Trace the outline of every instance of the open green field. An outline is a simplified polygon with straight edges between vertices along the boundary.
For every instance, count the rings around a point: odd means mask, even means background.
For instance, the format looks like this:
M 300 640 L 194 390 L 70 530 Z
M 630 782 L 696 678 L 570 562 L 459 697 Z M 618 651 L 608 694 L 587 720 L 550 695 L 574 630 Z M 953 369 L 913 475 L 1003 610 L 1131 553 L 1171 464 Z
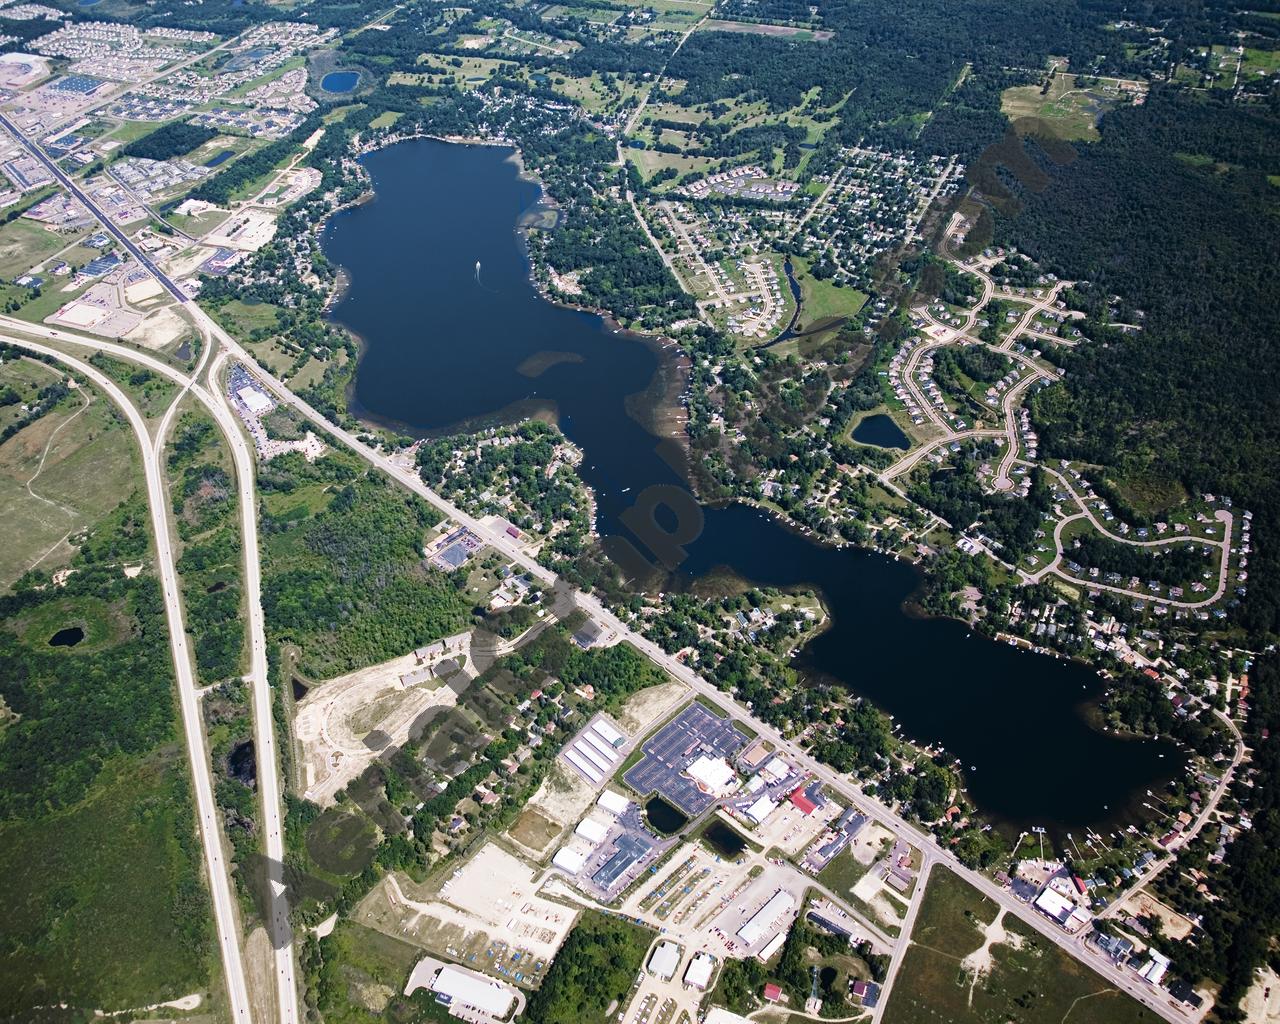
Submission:
M 911 943 L 896 980 L 884 1016 L 886 1024 L 1046 1024 L 1153 1024 L 1160 1018 L 1018 920 L 1004 915 L 1002 923 L 1008 938 L 990 948 L 991 971 L 977 974 L 962 967 L 962 960 L 984 946 L 984 930 L 998 915 L 995 904 L 947 869 L 937 867 L 930 876 L 919 918 L 910 937 Z
M 74 550 L 66 540 L 118 506 L 136 485 L 138 473 L 134 439 L 104 398 L 95 396 L 86 409 L 78 393 L 63 398 L 56 407 L 0 445 L 0 518 L 13 525 L 7 532 L 7 542 L 0 551 L 0 586 L 8 586 L 34 565 L 51 572 L 68 562 Z M 0 382 L 11 365 L 0 368 Z
M 807 262 L 800 258 L 793 258 L 793 271 L 802 291 L 801 327 L 838 317 L 845 318 L 856 315 L 866 303 L 867 295 L 856 289 L 836 286 L 832 281 L 815 278 L 809 273 Z
M 239 338 L 248 338 L 254 331 L 273 332 L 278 324 L 278 307 L 268 303 L 256 303 L 250 304 L 236 299 L 219 306 L 216 311 L 217 318 L 225 327 Z
M 1280 51 L 1246 48 L 1241 66 L 1241 79 L 1246 80 L 1252 79 L 1267 75 L 1275 75 L 1280 69 Z
M 318 987 L 324 1018 L 330 1024 L 354 1024 L 383 1019 L 389 1003 L 398 1008 L 404 1001 L 394 995 L 403 990 L 413 964 L 421 952 L 419 948 L 351 921 L 342 921 L 320 946 L 323 967 Z M 386 1014 L 388 1019 L 424 1019 L 421 1015 L 405 1016 L 392 1010 Z M 448 1019 L 440 1006 L 438 1018 L 430 1015 L 427 1019 Z M 418 997 L 424 1002 L 431 1000 L 424 993 Z
M 48 257 L 65 248 L 74 241 L 75 235 L 61 235 L 49 230 L 39 223 L 21 217 L 0 228 L 0 278 L 12 278 L 21 275 Z
M 1062 139 L 1093 141 L 1100 137 L 1096 126 L 1102 115 L 1116 105 L 1120 95 L 1115 83 L 1103 83 L 1087 88 L 1077 88 L 1077 76 L 1060 73 L 1053 76 L 1047 92 L 1039 85 L 1016 86 L 1005 91 L 1002 96 L 1001 110 L 1012 120 L 1022 117 L 1036 117 L 1047 121 Z

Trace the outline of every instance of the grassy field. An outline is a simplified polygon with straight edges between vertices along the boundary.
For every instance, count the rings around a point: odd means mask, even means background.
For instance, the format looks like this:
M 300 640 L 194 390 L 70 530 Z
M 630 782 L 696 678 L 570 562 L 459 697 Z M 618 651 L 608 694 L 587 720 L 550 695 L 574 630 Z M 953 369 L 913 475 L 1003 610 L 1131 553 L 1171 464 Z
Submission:
M 238 337 L 245 338 L 255 331 L 274 332 L 278 323 L 278 307 L 268 303 L 256 303 L 251 305 L 237 299 L 221 305 L 216 311 L 217 318 L 226 328 Z
M 45 229 L 43 225 L 20 217 L 0 228 L 0 278 L 12 278 L 21 275 L 43 260 L 69 245 L 76 236 L 65 236 Z
M 0 552 L 0 585 L 8 586 L 36 563 L 48 572 L 66 564 L 74 551 L 65 539 L 88 526 L 117 506 L 132 491 L 137 480 L 137 456 L 133 438 L 104 398 L 95 397 L 86 409 L 77 393 L 65 397 L 55 408 L 0 445 L 0 517 L 17 527 L 8 530 L 8 541 Z M 4 380 L 13 363 L 0 367 L 0 381 Z
M 182 761 L 158 754 L 142 763 L 123 763 L 105 771 L 84 802 L 68 812 L 31 821 L 0 824 L 0 865 L 10 946 L 0 958 L 0 1013 L 14 1006 L 62 1001 L 85 1008 L 124 1009 L 207 990 L 210 963 L 202 957 L 190 957 L 180 917 L 186 901 L 204 899 L 200 879 L 174 835 L 191 812 Z M 208 926 L 202 920 L 197 933 L 207 938 Z
M 1002 96 L 1001 110 L 1011 119 L 1022 117 L 1038 117 L 1048 122 L 1062 139 L 1092 141 L 1099 138 L 1097 124 L 1102 115 L 1115 105 L 1119 93 L 1106 91 L 1101 85 L 1083 89 L 1077 88 L 1076 76 L 1061 73 L 1054 76 L 1047 93 L 1038 85 L 1017 86 L 1006 90 Z
M 867 296 L 856 289 L 838 286 L 827 280 L 821 280 L 809 274 L 806 262 L 799 258 L 793 258 L 794 273 L 801 288 L 802 301 L 801 326 L 809 325 L 836 317 L 850 317 L 859 312 L 867 301 Z
M 119 1010 L 209 991 L 213 945 L 186 766 L 176 728 L 177 713 L 160 586 L 153 578 L 126 579 L 117 569 L 84 565 L 60 587 L 29 591 L 0 599 L 0 696 L 20 714 L 0 735 L 0 886 L 5 908 L 5 942 L 0 953 L 0 1019 L 35 1020 L 37 1007 L 66 1003 L 71 1017 L 88 1019 L 94 1009 Z M 102 564 L 114 549 L 135 556 L 149 541 L 140 504 L 126 520 L 115 514 L 96 523 L 91 547 Z M 54 648 L 47 642 L 55 630 L 79 625 L 88 635 L 73 648 Z
M 1002 923 L 1010 938 L 991 947 L 991 971 L 976 974 L 962 967 L 963 958 L 984 946 L 984 928 L 996 918 L 997 906 L 945 868 L 933 869 L 919 916 L 883 1018 L 887 1024 L 1040 1024 L 1154 1024 L 1159 1018 L 1019 921 L 1006 917 Z
M 396 996 L 403 989 L 412 965 L 421 951 L 416 947 L 350 921 L 344 921 L 322 942 L 323 980 L 320 987 L 324 1019 L 331 1024 L 353 1024 L 386 1019 L 424 1019 L 416 1014 L 408 1017 L 396 1012 L 404 1002 Z M 445 1018 L 442 1007 L 438 1018 Z

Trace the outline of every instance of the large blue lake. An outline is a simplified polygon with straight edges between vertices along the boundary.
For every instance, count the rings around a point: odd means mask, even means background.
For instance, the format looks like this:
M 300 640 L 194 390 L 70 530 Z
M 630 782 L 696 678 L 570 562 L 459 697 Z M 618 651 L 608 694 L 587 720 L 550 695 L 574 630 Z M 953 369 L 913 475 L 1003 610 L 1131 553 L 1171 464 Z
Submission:
M 677 447 L 651 433 L 652 387 L 672 372 L 670 358 L 654 344 L 612 329 L 598 316 L 550 305 L 533 289 L 516 225 L 540 198 L 539 188 L 519 177 L 508 150 L 416 140 L 365 157 L 377 193 L 373 201 L 337 215 L 325 230 L 324 249 L 350 276 L 350 287 L 333 315 L 363 338 L 365 348 L 353 392 L 352 410 L 367 418 L 421 433 L 539 411 L 553 412 L 567 435 L 586 451 L 582 476 L 597 491 L 601 535 L 640 544 L 624 522 L 638 495 L 654 484 L 683 492 L 682 455 Z M 903 608 L 920 580 L 913 566 L 872 552 L 820 547 L 746 506 L 700 509 L 704 522 L 666 586 L 693 586 L 720 572 L 768 585 L 820 588 L 833 617 L 832 627 L 805 648 L 796 664 L 808 674 L 833 678 L 892 713 L 908 735 L 925 743 L 941 743 L 963 763 L 969 794 L 985 813 L 1011 831 L 1039 824 L 1058 834 L 1089 825 L 1101 829 L 1139 815 L 1146 790 L 1172 777 L 1183 761 L 1169 743 L 1123 739 L 1095 728 L 1099 677 L 1081 666 L 979 639 L 958 621 L 912 617 Z

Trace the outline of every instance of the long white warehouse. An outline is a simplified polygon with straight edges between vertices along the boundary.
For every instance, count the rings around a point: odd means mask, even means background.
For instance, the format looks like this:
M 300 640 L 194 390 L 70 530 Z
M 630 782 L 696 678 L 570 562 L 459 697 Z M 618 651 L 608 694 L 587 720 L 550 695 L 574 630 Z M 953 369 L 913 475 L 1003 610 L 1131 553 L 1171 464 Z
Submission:
M 565 748 L 564 753 L 566 758 L 594 783 L 600 783 L 604 777 L 601 773 L 587 761 L 576 753 L 573 748 Z
M 612 770 L 610 763 L 588 745 L 580 740 L 573 743 L 572 750 L 598 767 L 600 771 L 606 773 Z
M 590 744 L 593 748 L 599 752 L 610 762 L 618 761 L 619 755 L 616 749 L 604 742 L 593 731 L 584 731 L 581 735 L 581 739 Z
M 448 997 L 451 1003 L 472 1007 L 497 1018 L 505 1017 L 510 1010 L 515 997 L 511 990 L 494 981 L 490 981 L 473 974 L 464 972 L 451 966 L 443 966 L 431 985 L 432 991 Z
M 784 890 L 780 890 L 736 932 L 738 936 L 748 947 L 753 945 L 771 932 L 782 918 L 795 907 L 795 901 L 791 894 Z

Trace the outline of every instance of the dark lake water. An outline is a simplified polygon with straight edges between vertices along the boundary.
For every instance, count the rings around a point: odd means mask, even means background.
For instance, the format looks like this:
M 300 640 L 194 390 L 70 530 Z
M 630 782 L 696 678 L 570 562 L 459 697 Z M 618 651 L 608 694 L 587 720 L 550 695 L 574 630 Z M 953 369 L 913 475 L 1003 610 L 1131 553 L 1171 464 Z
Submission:
M 737 831 L 730 827 L 718 818 L 712 818 L 702 833 L 703 837 L 713 850 L 726 859 L 735 859 L 747 848 L 747 842 Z
M 645 803 L 645 815 L 650 825 L 663 835 L 672 835 L 678 832 L 688 823 L 689 819 L 678 809 L 660 796 L 654 796 Z
M 321 79 L 321 88 L 326 92 L 337 94 L 348 93 L 354 90 L 359 82 L 360 74 L 354 71 L 340 71 L 327 74 Z
M 906 450 L 910 447 L 909 439 L 891 418 L 884 414 L 874 414 L 863 419 L 857 424 L 852 433 L 852 439 L 860 443 L 882 447 Z
M 684 494 L 680 459 L 635 416 L 664 356 L 654 344 L 612 329 L 598 316 L 549 305 L 533 289 L 515 225 L 539 200 L 539 188 L 519 178 L 507 150 L 415 140 L 365 157 L 377 194 L 375 200 L 337 215 L 325 231 L 324 250 L 350 274 L 350 288 L 334 314 L 366 341 L 351 404 L 361 416 L 422 434 L 533 411 L 554 411 L 567 435 L 586 451 L 581 475 L 597 492 L 601 535 L 645 548 L 621 518 L 654 485 Z M 1081 666 L 977 638 L 957 621 L 912 617 L 903 608 L 920 581 L 914 566 L 873 552 L 822 548 L 746 505 L 700 509 L 686 498 L 681 517 L 691 536 L 667 586 L 684 586 L 725 571 L 764 585 L 817 587 L 832 615 L 832 627 L 805 648 L 796 664 L 810 675 L 831 677 L 887 710 L 910 737 L 943 746 L 962 763 L 970 796 L 983 811 L 1010 831 L 1041 824 L 1056 834 L 1089 825 L 1101 829 L 1139 814 L 1146 792 L 1172 777 L 1184 762 L 1169 743 L 1120 739 L 1092 726 L 1101 680 Z
M 48 641 L 49 645 L 55 647 L 74 647 L 84 639 L 85 633 L 79 625 L 58 630 Z

